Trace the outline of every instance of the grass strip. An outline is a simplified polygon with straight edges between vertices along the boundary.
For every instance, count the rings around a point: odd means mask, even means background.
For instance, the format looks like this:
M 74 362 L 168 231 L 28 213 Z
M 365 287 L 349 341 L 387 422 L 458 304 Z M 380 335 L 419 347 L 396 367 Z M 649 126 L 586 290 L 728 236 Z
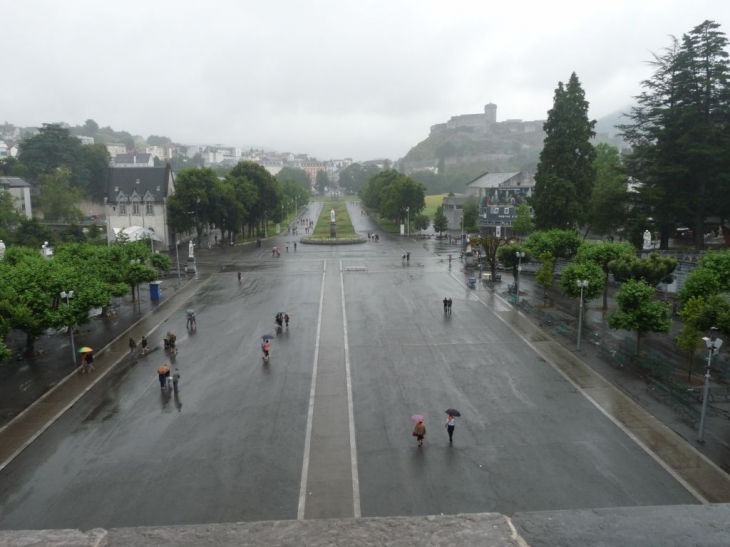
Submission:
M 338 238 L 355 235 L 356 233 L 351 221 L 346 202 L 338 200 L 328 199 L 323 202 L 323 208 L 314 230 L 313 239 L 322 238 L 329 238 L 330 234 L 330 211 L 334 208 L 336 217 L 336 232 Z

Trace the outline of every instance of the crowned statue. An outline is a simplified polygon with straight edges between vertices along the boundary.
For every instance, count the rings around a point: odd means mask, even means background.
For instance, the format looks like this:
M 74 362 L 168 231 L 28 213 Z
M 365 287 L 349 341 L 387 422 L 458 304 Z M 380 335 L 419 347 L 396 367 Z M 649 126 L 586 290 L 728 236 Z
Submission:
M 191 239 L 189 242 L 189 258 L 194 258 L 194 243 Z
M 334 223 L 336 219 L 335 218 L 335 212 L 333 208 L 330 212 L 330 214 L 331 222 Z
M 644 250 L 651 249 L 652 247 L 652 238 L 651 234 L 649 230 L 645 230 L 644 234 L 643 235 L 643 248 Z

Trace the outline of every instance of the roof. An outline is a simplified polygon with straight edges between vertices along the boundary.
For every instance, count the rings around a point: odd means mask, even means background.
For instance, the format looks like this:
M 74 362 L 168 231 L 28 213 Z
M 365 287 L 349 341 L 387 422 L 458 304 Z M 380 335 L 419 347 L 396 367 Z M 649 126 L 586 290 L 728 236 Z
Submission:
M 130 196 L 136 191 L 137 195 L 144 196 L 149 192 L 157 201 L 161 201 L 163 197 L 167 197 L 169 189 L 169 180 L 171 176 L 171 170 L 169 165 L 165 167 L 151 167 L 109 168 L 109 174 L 107 186 L 107 194 L 110 202 L 117 202 L 119 194 Z
M 0 177 L 0 184 L 7 186 L 10 188 L 26 188 L 24 187 L 30 188 L 31 186 L 29 183 L 18 177 Z
M 519 174 L 519 172 L 503 173 L 490 173 L 488 172 L 481 175 L 466 185 L 469 187 L 480 188 L 488 188 L 497 187 Z

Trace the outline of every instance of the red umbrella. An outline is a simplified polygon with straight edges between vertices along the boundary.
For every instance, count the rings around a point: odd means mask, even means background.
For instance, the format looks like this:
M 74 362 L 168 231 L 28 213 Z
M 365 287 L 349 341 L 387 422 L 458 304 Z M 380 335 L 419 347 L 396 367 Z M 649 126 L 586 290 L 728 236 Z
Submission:
M 419 414 L 416 414 L 411 417 L 411 421 L 415 423 L 422 422 L 423 420 L 423 416 Z

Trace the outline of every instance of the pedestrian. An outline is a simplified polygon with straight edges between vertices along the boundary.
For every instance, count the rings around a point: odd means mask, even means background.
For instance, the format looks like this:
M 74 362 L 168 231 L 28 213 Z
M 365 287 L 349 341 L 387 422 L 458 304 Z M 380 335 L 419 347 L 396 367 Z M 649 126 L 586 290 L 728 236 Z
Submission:
M 93 362 L 94 358 L 93 357 L 93 353 L 89 352 L 87 355 L 85 370 L 85 371 L 90 373 L 94 371 Z
M 448 311 L 448 315 L 451 315 L 452 311 L 452 300 L 450 297 L 447 302 Z
M 448 299 L 445 297 L 443 301 L 443 303 L 444 313 L 447 314 L 448 312 Z
M 406 261 L 406 253 L 404 253 L 406 252 L 402 253 L 402 265 L 404 265 Z
M 452 415 L 447 415 L 447 420 L 445 426 L 447 430 L 449 438 L 449 442 L 452 443 L 453 439 L 453 434 L 455 427 L 455 419 Z
M 297 249 L 297 243 L 295 242 L 293 243 L 294 251 L 295 253 Z
M 241 283 L 242 274 L 240 270 L 239 270 L 237 274 L 239 284 L 240 283 Z
M 147 348 L 147 340 L 145 336 L 142 336 L 140 343 L 141 347 L 141 355 L 146 355 L 148 351 Z
M 421 420 L 415 425 L 412 436 L 417 437 L 418 447 L 422 447 L 424 438 L 426 434 L 426 430 L 425 426 Z
M 410 252 L 406 253 L 406 263 L 409 264 L 410 260 Z
M 174 368 L 176 369 L 172 375 L 173 389 L 175 394 L 179 393 L 179 388 L 178 386 L 181 376 L 178 368 Z
M 675 317 L 677 316 L 678 308 L 678 302 L 676 299 L 673 301 L 672 310 L 672 316 Z
M 158 368 L 157 372 L 158 374 L 158 378 L 160 385 L 162 391 L 166 390 L 167 378 L 170 374 L 170 368 L 168 364 L 164 364 Z
M 217 233 L 216 235 L 215 233 L 214 238 L 215 243 L 217 246 L 218 237 Z
M 288 241 L 285 245 L 286 251 L 287 253 L 289 249 L 289 244 Z
M 86 365 L 87 359 L 87 353 L 82 353 L 81 358 L 81 363 L 79 372 L 81 373 L 85 373 L 87 369 Z
M 136 347 L 136 343 L 132 336 L 131 338 L 130 336 L 128 343 L 131 355 L 134 356 L 135 349 Z

